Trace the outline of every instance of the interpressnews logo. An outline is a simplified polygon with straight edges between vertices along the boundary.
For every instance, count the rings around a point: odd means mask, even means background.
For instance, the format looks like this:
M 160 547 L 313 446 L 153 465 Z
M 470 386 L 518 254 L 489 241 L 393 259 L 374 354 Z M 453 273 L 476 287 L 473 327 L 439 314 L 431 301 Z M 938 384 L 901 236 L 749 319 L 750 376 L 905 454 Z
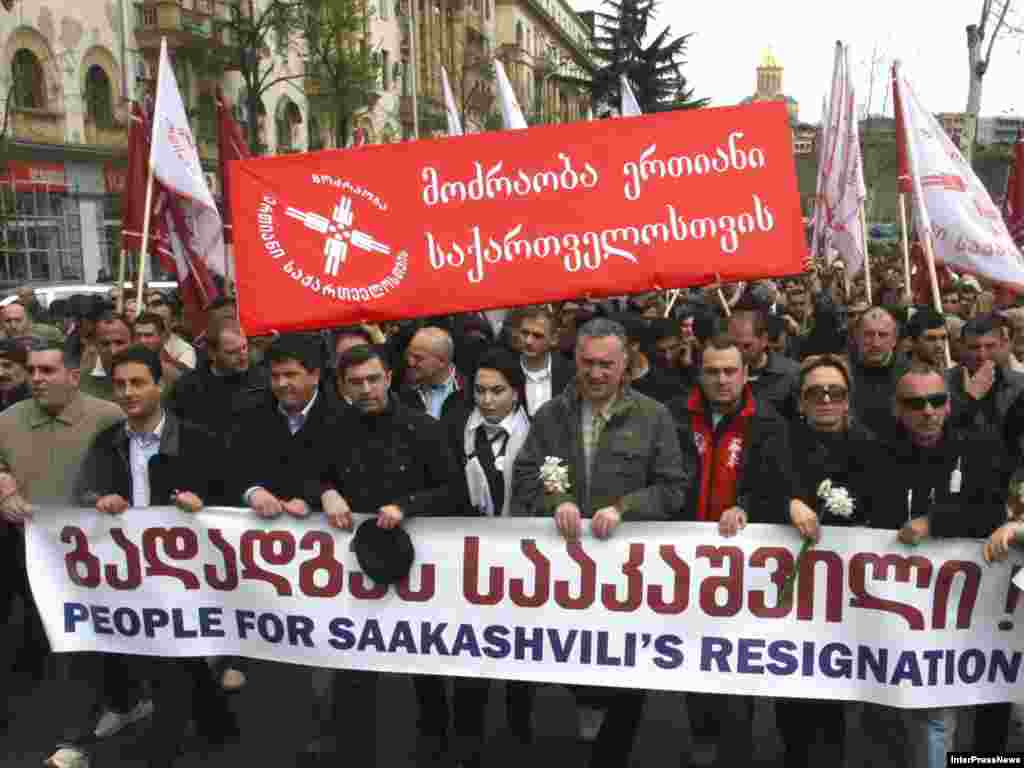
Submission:
M 960 752 L 947 754 L 947 766 L 1007 766 L 1024 765 L 1024 753 L 1019 752 L 1011 753 L 974 753 Z

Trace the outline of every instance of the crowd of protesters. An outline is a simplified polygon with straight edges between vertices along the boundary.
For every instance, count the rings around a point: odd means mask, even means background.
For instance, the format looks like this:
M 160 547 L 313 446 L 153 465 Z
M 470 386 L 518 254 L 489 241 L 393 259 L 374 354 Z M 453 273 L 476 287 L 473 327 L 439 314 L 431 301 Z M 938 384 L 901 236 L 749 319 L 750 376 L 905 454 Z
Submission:
M 910 545 L 929 537 L 976 537 L 985 559 L 999 560 L 1024 539 L 1024 507 L 1017 489 L 1024 421 L 1024 307 L 984 289 L 976 278 L 943 276 L 942 310 L 908 300 L 899 263 L 878 260 L 871 305 L 861 277 L 844 286 L 841 264 L 788 280 L 534 307 L 259 338 L 247 338 L 229 298 L 209 307 L 203 332 L 193 337 L 182 324 L 174 296 L 147 290 L 142 308 L 128 301 L 119 314 L 111 297 L 76 296 L 43 309 L 27 289 L 2 310 L 4 336 L 0 344 L 0 624 L 8 621 L 15 598 L 25 604 L 24 635 L 14 677 L 0 686 L 33 685 L 45 675 L 48 645 L 28 588 L 20 526 L 42 505 L 82 505 L 116 516 L 129 508 L 172 504 L 192 513 L 207 505 L 244 506 L 260 518 L 311 517 L 341 530 L 353 529 L 353 513 L 373 513 L 381 537 L 415 516 L 548 517 L 564 538 L 611 537 L 623 521 L 703 521 L 716 523 L 720 537 L 740 536 L 751 521 L 792 525 L 808 540 L 826 538 L 830 526 L 870 526 Z M 93 743 L 149 717 L 146 751 L 152 768 L 173 766 L 188 720 L 213 745 L 244 738 L 224 695 L 245 687 L 244 659 L 176 659 L 83 654 L 72 657 L 73 675 L 90 681 L 92 693 L 45 764 L 54 768 L 87 768 Z M 909 711 L 865 704 L 860 722 L 884 765 L 943 766 L 963 717 L 973 717 L 973 750 L 1005 750 L 1012 706 L 1007 704 Z M 419 710 L 419 753 L 425 765 L 480 766 L 491 681 L 421 675 L 413 679 Z M 376 673 L 332 671 L 321 732 L 296 758 L 297 765 L 333 765 L 342 749 L 333 723 L 345 723 L 346 751 L 362 738 L 361 765 L 375 765 Z M 641 690 L 576 687 L 581 737 L 595 741 L 591 766 L 626 767 L 646 696 Z M 717 750 L 717 765 L 748 765 L 752 754 L 753 698 L 724 693 L 686 696 L 694 733 Z M 843 749 L 847 703 L 780 699 L 773 704 L 788 766 L 807 767 L 818 728 Z M 532 739 L 532 683 L 507 683 L 509 726 L 523 742 Z M 562 485 L 541 470 L 551 456 L 562 459 L 573 482 Z M 837 504 L 821 491 L 825 480 L 852 504 Z

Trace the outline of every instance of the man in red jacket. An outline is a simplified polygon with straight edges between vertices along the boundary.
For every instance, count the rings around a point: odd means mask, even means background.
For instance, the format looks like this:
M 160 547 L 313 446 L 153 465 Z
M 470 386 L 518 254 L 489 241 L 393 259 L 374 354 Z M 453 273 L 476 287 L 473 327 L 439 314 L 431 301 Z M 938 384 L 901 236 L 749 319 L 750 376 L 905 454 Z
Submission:
M 704 348 L 698 382 L 689 394 L 667 404 L 678 426 L 682 450 L 695 452 L 697 467 L 697 492 L 686 496 L 681 519 L 716 522 L 721 536 L 733 537 L 752 520 L 763 522 L 787 522 L 792 486 L 787 424 L 769 404 L 754 397 L 748 382 L 748 369 L 735 339 L 722 335 L 711 338 Z M 752 751 L 753 697 L 692 693 L 688 697 L 690 712 L 701 711 L 717 726 L 718 765 L 748 765 Z

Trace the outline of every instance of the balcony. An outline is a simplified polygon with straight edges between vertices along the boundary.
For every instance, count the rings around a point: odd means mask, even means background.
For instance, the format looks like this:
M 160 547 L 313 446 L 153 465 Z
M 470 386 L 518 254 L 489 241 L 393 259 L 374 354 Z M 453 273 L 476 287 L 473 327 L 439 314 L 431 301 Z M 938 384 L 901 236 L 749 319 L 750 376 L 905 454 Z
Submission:
M 135 36 L 140 49 L 159 49 L 161 37 L 167 37 L 169 47 L 174 48 L 202 47 L 217 44 L 230 46 L 232 41 L 226 37 L 229 33 L 218 28 L 214 21 L 230 19 L 230 10 L 228 5 L 218 0 L 145 0 L 136 5 L 137 13 Z
M 91 146 L 114 150 L 128 150 L 128 129 L 115 125 L 98 125 L 92 120 L 87 118 L 84 124 L 84 143 Z
M 65 144 L 64 113 L 41 109 L 13 108 L 11 112 L 12 123 L 11 127 L 13 135 L 19 140 L 43 144 Z

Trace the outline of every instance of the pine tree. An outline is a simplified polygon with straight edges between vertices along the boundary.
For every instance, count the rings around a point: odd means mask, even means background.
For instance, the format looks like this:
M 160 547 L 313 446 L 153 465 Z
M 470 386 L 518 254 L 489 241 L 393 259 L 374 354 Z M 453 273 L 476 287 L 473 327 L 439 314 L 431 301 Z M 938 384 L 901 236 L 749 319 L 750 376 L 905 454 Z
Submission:
M 644 43 L 658 6 L 657 0 L 603 0 L 608 9 L 597 12 L 592 53 L 601 65 L 596 73 L 592 85 L 593 98 L 597 111 L 618 110 L 620 102 L 620 75 L 627 76 L 643 113 L 650 113 L 704 107 L 709 99 L 695 99 L 682 70 L 690 34 L 671 37 L 671 27 L 665 27 L 650 43 Z

